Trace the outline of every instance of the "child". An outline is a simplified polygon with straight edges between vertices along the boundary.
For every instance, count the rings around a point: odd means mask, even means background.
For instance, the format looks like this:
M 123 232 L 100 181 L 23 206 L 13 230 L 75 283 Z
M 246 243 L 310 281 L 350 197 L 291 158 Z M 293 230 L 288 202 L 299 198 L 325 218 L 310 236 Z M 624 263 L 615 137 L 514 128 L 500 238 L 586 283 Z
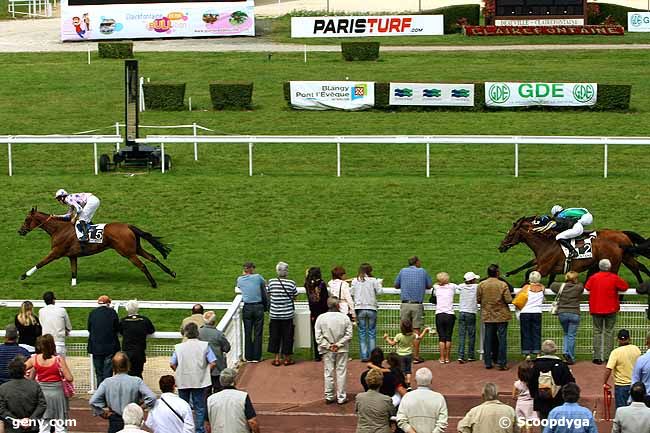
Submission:
M 440 363 L 445 364 L 450 363 L 451 343 L 455 321 L 456 319 L 453 306 L 454 296 L 459 287 L 455 284 L 449 282 L 450 278 L 448 273 L 441 272 L 436 275 L 437 284 L 433 285 L 436 301 L 436 313 L 435 317 L 436 323 L 436 329 L 439 337 Z
M 514 383 L 512 395 L 513 399 L 516 400 L 516 416 L 518 420 L 523 419 L 528 423 L 521 431 L 531 433 L 532 421 L 539 419 L 533 407 L 533 400 L 528 387 L 528 383 L 531 371 L 531 363 L 528 361 L 523 361 L 518 368 L 518 380 Z
M 421 335 L 416 334 L 413 330 L 412 324 L 410 320 L 402 320 L 400 324 L 400 331 L 394 338 L 390 338 L 388 334 L 384 334 L 383 338 L 391 346 L 397 346 L 396 353 L 400 356 L 401 364 L 401 369 L 406 378 L 406 382 L 407 386 L 410 386 L 411 373 L 412 369 L 412 364 L 413 342 L 417 339 L 421 339 L 429 332 L 429 328 L 425 328 Z
M 458 361 L 462 364 L 469 362 L 474 361 L 475 349 L 476 322 L 477 306 L 477 283 L 480 276 L 468 271 L 464 276 L 464 283 L 458 285 L 458 290 L 460 294 L 460 298 L 459 309 L 460 313 L 459 320 L 459 336 Z M 466 337 L 468 342 L 468 350 L 466 355 L 465 348 Z

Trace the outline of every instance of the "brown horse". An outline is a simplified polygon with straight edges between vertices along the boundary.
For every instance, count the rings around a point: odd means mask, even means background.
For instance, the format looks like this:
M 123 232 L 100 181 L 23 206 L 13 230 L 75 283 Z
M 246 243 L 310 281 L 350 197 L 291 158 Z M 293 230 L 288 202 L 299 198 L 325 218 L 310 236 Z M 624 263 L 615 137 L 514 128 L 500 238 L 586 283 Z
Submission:
M 532 230 L 535 226 L 531 218 L 524 217 L 517 220 L 501 243 L 499 250 L 504 253 L 511 247 L 519 243 L 524 243 L 534 252 L 536 268 L 543 276 L 551 274 L 559 274 L 564 272 L 565 256 L 559 244 L 555 239 L 553 233 L 537 233 Z M 569 269 L 580 273 L 587 270 L 591 273 L 597 270 L 597 265 L 600 260 L 606 258 L 610 260 L 612 272 L 617 273 L 625 254 L 623 247 L 612 241 L 600 236 L 592 240 L 592 259 L 572 259 Z M 628 255 L 633 259 L 633 255 Z
M 168 268 L 153 255 L 142 248 L 140 240 L 145 239 L 166 258 L 171 251 L 170 247 L 162 243 L 160 239 L 131 225 L 120 223 L 110 223 L 105 225 L 102 243 L 81 245 L 78 240 L 72 223 L 58 219 L 57 217 L 40 212 L 32 208 L 18 232 L 22 236 L 39 227 L 51 236 L 51 249 L 48 255 L 20 277 L 23 280 L 30 276 L 38 270 L 49 263 L 62 257 L 68 257 L 70 261 L 72 278 L 71 285 L 75 287 L 77 276 L 77 257 L 90 256 L 111 248 L 130 261 L 144 273 L 153 288 L 157 287 L 156 282 L 145 265 L 137 256 L 141 256 L 157 265 L 165 272 L 175 279 L 176 273 Z

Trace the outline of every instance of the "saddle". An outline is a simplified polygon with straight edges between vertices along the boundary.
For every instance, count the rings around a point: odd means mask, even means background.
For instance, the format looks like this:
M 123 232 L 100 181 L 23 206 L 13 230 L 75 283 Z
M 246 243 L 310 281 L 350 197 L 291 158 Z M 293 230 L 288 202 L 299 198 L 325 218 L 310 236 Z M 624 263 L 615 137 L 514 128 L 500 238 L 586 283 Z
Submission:
M 578 252 L 578 256 L 573 259 L 588 259 L 593 257 L 592 246 L 592 242 L 597 236 L 597 231 L 592 232 L 585 232 L 580 237 L 574 238 L 570 240 L 571 244 L 576 250 Z M 564 246 L 560 245 L 566 257 L 568 257 L 569 253 L 568 249 Z
M 105 224 L 92 224 L 92 223 L 88 225 L 88 243 L 93 244 L 99 244 L 103 243 L 104 238 L 103 237 Z M 80 223 L 76 223 L 74 226 L 77 239 L 79 240 L 83 237 L 83 233 Z

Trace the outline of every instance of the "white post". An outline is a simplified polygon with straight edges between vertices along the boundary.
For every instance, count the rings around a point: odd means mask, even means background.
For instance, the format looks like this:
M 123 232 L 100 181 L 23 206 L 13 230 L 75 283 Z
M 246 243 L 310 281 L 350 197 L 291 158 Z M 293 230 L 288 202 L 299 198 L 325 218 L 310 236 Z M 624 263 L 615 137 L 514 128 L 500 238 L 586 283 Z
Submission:
M 249 176 L 253 177 L 253 144 L 251 141 L 249 144 Z
M 119 122 L 116 122 L 115 125 L 116 135 L 119 136 L 120 134 L 120 126 Z M 116 151 L 119 151 L 120 149 L 120 142 L 118 141 L 114 144 L 116 144 Z
M 603 176 L 606 180 L 607 178 L 607 141 L 605 138 L 605 158 L 603 170 Z
M 140 77 L 139 82 L 139 110 L 140 112 L 144 112 L 146 107 L 145 108 L 144 96 L 143 87 L 144 81 L 144 77 Z
M 98 175 L 98 171 L 97 148 L 97 143 L 95 143 L 93 144 L 94 156 L 94 174 L 97 175 Z
M 304 63 L 307 63 L 307 44 L 304 44 Z
M 90 377 L 89 378 L 90 389 L 87 393 L 91 394 L 96 390 L 95 375 L 93 359 L 93 355 L 89 353 L 89 366 L 90 364 L 89 373 Z
M 426 177 L 429 178 L 430 176 L 430 143 L 426 143 Z
M 165 156 L 164 143 L 161 143 L 161 171 L 164 175 L 165 171 Z
M 515 167 L 514 169 L 515 173 L 515 177 L 518 178 L 519 174 L 519 148 L 518 143 L 515 143 Z
M 195 140 L 194 145 L 194 158 L 196 162 L 198 159 L 198 144 Z M 197 135 L 197 125 L 194 121 L 193 126 L 193 136 L 196 137 Z
M 87 60 L 89 66 L 91 63 L 91 50 L 89 42 L 87 45 Z
M 187 111 L 192 111 L 192 99 L 190 96 L 188 99 L 188 108 L 189 110 Z
M 337 143 L 337 177 L 340 177 L 341 175 L 341 159 L 340 161 L 341 154 L 341 150 L 340 143 Z
M 10 177 L 13 175 L 12 158 L 12 147 L 10 142 L 6 145 L 8 145 L 8 173 Z

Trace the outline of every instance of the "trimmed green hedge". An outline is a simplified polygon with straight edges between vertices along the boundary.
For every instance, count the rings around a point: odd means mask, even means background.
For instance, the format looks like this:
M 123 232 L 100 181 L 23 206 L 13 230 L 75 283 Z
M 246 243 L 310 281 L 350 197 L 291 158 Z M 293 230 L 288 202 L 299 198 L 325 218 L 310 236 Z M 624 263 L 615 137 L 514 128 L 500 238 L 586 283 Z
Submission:
M 100 58 L 111 58 L 124 59 L 133 58 L 133 42 L 127 41 L 125 42 L 98 42 L 98 53 Z
M 628 30 L 627 22 L 628 24 L 627 12 L 645 12 L 645 10 L 632 8 L 615 4 L 603 3 L 588 3 L 588 24 L 593 25 L 598 25 L 604 23 L 609 16 L 617 23 L 625 27 L 625 30 Z
M 475 103 L 474 107 L 435 107 L 413 106 L 389 106 L 390 90 L 390 83 L 382 82 L 375 82 L 375 109 L 379 110 L 396 111 L 414 111 L 418 112 L 433 111 L 491 111 L 514 110 L 542 110 L 549 111 L 566 110 L 570 111 L 579 110 L 608 111 L 624 111 L 629 110 L 631 95 L 631 85 L 616 85 L 598 84 L 598 90 L 597 101 L 595 105 L 591 107 L 512 107 L 508 108 L 492 107 L 486 107 L 485 102 L 484 83 L 475 83 Z M 283 86 L 284 97 L 290 107 L 291 104 L 290 97 L 290 84 L 286 81 Z
M 232 82 L 218 81 L 209 84 L 210 95 L 213 107 L 217 110 L 230 109 L 252 109 L 253 82 Z
M 379 59 L 380 42 L 341 42 L 341 50 L 343 58 L 347 61 L 374 61 Z
M 424 14 L 429 15 L 444 14 L 444 34 L 462 33 L 462 28 L 459 24 L 461 20 L 466 19 L 465 25 L 479 25 L 480 15 L 480 5 L 476 4 L 468 4 L 464 5 L 455 5 L 422 12 Z
M 145 106 L 147 110 L 179 111 L 184 109 L 184 100 L 186 88 L 186 83 L 145 83 L 143 87 Z

